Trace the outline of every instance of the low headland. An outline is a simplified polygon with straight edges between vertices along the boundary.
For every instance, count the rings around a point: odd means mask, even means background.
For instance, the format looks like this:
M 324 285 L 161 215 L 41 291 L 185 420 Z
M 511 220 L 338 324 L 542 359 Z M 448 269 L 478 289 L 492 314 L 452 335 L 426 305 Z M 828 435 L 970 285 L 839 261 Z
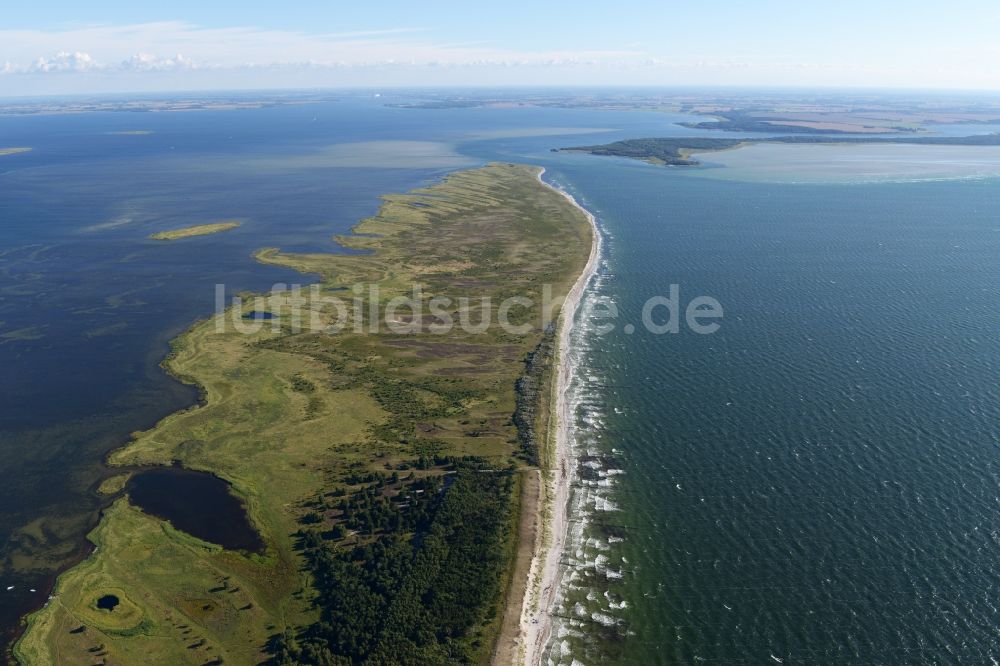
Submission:
M 659 165 L 676 166 L 700 166 L 700 162 L 691 155 L 695 153 L 728 150 L 748 145 L 763 143 L 796 144 L 900 144 L 966 146 L 1000 146 L 1000 134 L 988 134 L 959 137 L 929 136 L 870 136 L 860 137 L 804 134 L 791 136 L 753 138 L 676 137 L 631 139 L 601 145 L 583 146 L 552 149 L 556 152 L 580 152 L 598 155 L 623 157 L 640 160 Z
M 10 147 L 8 148 L 0 148 L 0 156 L 5 156 L 29 152 L 33 149 L 29 147 Z
M 237 305 L 194 326 L 176 340 L 164 366 L 172 375 L 202 388 L 202 404 L 166 418 L 110 456 L 109 464 L 128 470 L 175 467 L 209 473 L 227 482 L 264 545 L 249 551 L 230 550 L 141 511 L 130 500 L 125 478 L 104 489 L 118 493 L 90 537 L 96 548 L 85 561 L 61 575 L 49 604 L 32 616 L 14 654 L 24 664 L 161 663 L 505 663 L 497 639 L 511 616 L 518 626 L 530 563 L 540 542 L 540 467 L 551 467 L 550 434 L 557 431 L 557 358 L 581 290 L 580 275 L 594 265 L 592 223 L 571 200 L 540 182 L 539 169 L 525 165 L 495 164 L 451 174 L 432 187 L 385 197 L 381 210 L 338 241 L 358 254 L 290 254 L 274 249 L 258 252 L 258 259 L 316 276 L 320 301 L 305 308 L 318 325 L 297 328 L 287 293 L 271 293 L 252 307 L 272 317 L 247 319 Z M 508 314 L 518 332 L 502 327 L 436 326 L 444 315 L 459 319 L 458 298 L 492 301 L 472 314 L 474 323 L 497 316 L 496 303 L 523 296 Z M 432 321 L 397 312 L 380 328 L 377 315 L 396 298 L 412 295 L 415 284 L 422 288 L 421 304 L 436 296 L 453 299 Z M 366 306 L 332 312 L 331 299 L 374 290 Z M 561 326 L 544 323 L 545 293 L 550 290 L 553 316 L 568 295 Z M 543 504 L 551 510 L 559 500 L 547 497 Z M 543 473 L 565 476 L 564 467 Z
M 240 227 L 242 222 L 231 220 L 213 223 L 197 225 L 154 233 L 150 235 L 150 239 L 169 241 L 192 237 L 208 235 L 224 232 Z

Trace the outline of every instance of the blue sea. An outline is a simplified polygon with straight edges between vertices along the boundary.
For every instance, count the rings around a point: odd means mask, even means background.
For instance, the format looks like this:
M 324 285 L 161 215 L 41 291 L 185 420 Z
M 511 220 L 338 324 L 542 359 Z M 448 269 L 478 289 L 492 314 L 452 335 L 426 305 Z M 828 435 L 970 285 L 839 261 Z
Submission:
M 409 97 L 346 95 L 326 102 L 224 111 L 0 116 L 0 146 L 32 146 L 31 153 L 0 157 L 0 470 L 0 625 L 10 636 L 24 612 L 45 602 L 54 573 L 80 556 L 103 503 L 95 488 L 109 473 L 102 458 L 135 431 L 196 400 L 194 391 L 167 378 L 159 368 L 170 339 L 213 310 L 216 283 L 235 293 L 309 278 L 256 263 L 250 255 L 259 248 L 333 249 L 332 238 L 377 209 L 380 195 L 429 184 L 450 171 L 499 159 L 537 164 L 599 218 L 605 250 L 578 319 L 572 347 L 575 473 L 571 527 L 553 642 L 547 651 L 549 663 L 810 664 L 989 663 L 1000 658 L 996 596 L 1000 582 L 1000 392 L 996 387 L 1000 361 L 1000 157 L 979 150 L 845 153 L 819 146 L 806 155 L 749 149 L 704 157 L 705 169 L 670 169 L 622 159 L 552 152 L 551 148 L 642 137 L 690 134 L 680 114 L 555 108 L 408 109 L 388 106 Z M 682 306 L 700 295 L 716 299 L 725 311 L 717 333 L 652 334 L 640 322 L 647 299 L 668 294 L 676 284 Z M 224 219 L 240 219 L 243 226 L 228 233 L 171 243 L 151 241 L 152 232 Z M 620 310 L 614 331 L 600 333 L 597 314 L 610 301 Z

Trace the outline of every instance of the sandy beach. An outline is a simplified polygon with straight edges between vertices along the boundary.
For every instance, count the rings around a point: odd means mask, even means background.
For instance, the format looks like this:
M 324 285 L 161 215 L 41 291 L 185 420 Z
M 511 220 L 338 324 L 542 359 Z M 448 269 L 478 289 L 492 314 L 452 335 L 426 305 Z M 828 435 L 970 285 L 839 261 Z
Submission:
M 561 311 L 558 336 L 557 353 L 558 370 L 554 381 L 556 425 L 548 467 L 542 479 L 543 485 L 535 511 L 544 522 L 542 529 L 537 531 L 534 552 L 526 582 L 520 621 L 522 663 L 533 666 L 541 662 L 542 655 L 552 630 L 552 613 L 561 574 L 559 564 L 566 540 L 571 473 L 571 452 L 569 433 L 572 416 L 567 394 L 573 370 L 567 354 L 576 313 L 586 287 L 597 268 L 601 249 L 601 240 L 595 217 L 578 203 L 570 194 L 545 182 L 542 169 L 538 176 L 540 182 L 558 192 L 585 214 L 593 229 L 593 237 L 589 259 L 583 271 L 567 295 Z

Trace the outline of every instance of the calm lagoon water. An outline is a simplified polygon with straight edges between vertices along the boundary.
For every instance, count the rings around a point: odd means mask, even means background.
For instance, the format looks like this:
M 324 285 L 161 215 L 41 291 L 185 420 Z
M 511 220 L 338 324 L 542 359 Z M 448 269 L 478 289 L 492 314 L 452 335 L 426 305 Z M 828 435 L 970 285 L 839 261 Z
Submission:
M 795 168 L 811 182 L 789 185 L 773 155 L 737 167 L 684 171 L 613 158 L 551 153 L 551 147 L 694 133 L 671 124 L 678 115 L 562 109 L 401 109 L 384 107 L 387 97 L 241 111 L 0 118 L 0 145 L 30 145 L 36 151 L 0 160 L 0 399 L 0 625 L 11 633 L 20 614 L 45 600 L 53 572 L 79 556 L 102 503 L 93 490 L 106 474 L 102 457 L 129 435 L 196 399 L 192 390 L 168 379 L 158 368 L 169 339 L 212 310 L 216 282 L 236 292 L 306 279 L 251 260 L 257 248 L 329 249 L 330 238 L 376 210 L 379 195 L 425 184 L 453 169 L 497 159 L 537 163 L 599 216 L 606 235 L 606 255 L 588 297 L 612 297 L 626 322 L 635 322 L 645 299 L 680 284 L 682 301 L 704 293 L 725 306 L 722 329 L 714 335 L 593 334 L 585 308 L 574 346 L 577 450 L 580 466 L 559 633 L 548 654 L 554 663 L 799 663 L 986 663 L 1000 656 L 995 599 L 1000 577 L 1000 489 L 998 483 L 1000 324 L 1000 182 L 991 178 L 951 181 L 939 171 L 856 178 L 847 183 L 816 166 Z M 234 232 L 173 243 L 148 241 L 153 231 L 228 218 L 245 220 Z M 108 133 L 151 129 L 147 136 Z
M 514 114 L 489 110 L 411 110 L 386 107 L 389 95 L 378 101 L 356 97 L 325 103 L 244 110 L 183 113 L 99 113 L 39 116 L 0 116 L 0 146 L 31 146 L 31 153 L 0 157 L 0 362 L 5 372 L 0 387 L 0 578 L 0 631 L 10 637 L 22 614 L 46 601 L 54 573 L 87 551 L 85 535 L 96 522 L 103 500 L 93 492 L 108 472 L 102 462 L 107 452 L 125 443 L 130 434 L 195 401 L 197 392 L 166 377 L 159 367 L 170 339 L 213 310 L 216 283 L 224 283 L 229 293 L 267 290 L 275 283 L 308 282 L 308 277 L 256 263 L 251 254 L 264 246 L 306 251 L 335 249 L 330 239 L 377 210 L 380 195 L 422 186 L 455 169 L 479 164 L 495 155 L 490 149 L 468 152 L 462 146 L 495 143 L 501 148 L 526 136 L 541 154 L 552 146 L 616 135 L 624 119 L 655 131 L 670 124 L 661 116 L 537 110 Z M 241 228 L 222 234 L 171 242 L 152 241 L 147 236 L 161 230 L 232 218 L 243 221 Z

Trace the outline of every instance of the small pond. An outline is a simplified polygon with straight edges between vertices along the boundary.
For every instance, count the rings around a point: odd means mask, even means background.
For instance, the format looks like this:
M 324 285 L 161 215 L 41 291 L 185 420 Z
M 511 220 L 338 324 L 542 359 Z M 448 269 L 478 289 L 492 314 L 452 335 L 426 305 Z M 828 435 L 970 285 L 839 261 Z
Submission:
M 118 597 L 114 595 L 108 594 L 99 598 L 96 603 L 97 608 L 103 610 L 112 611 L 119 605 L 120 601 Z
M 229 550 L 263 552 L 264 543 L 249 521 L 244 503 L 230 491 L 230 483 L 211 474 L 173 467 L 146 470 L 133 474 L 126 487 L 132 504 L 149 514 L 168 521 L 176 528 L 203 540 L 220 545 Z

